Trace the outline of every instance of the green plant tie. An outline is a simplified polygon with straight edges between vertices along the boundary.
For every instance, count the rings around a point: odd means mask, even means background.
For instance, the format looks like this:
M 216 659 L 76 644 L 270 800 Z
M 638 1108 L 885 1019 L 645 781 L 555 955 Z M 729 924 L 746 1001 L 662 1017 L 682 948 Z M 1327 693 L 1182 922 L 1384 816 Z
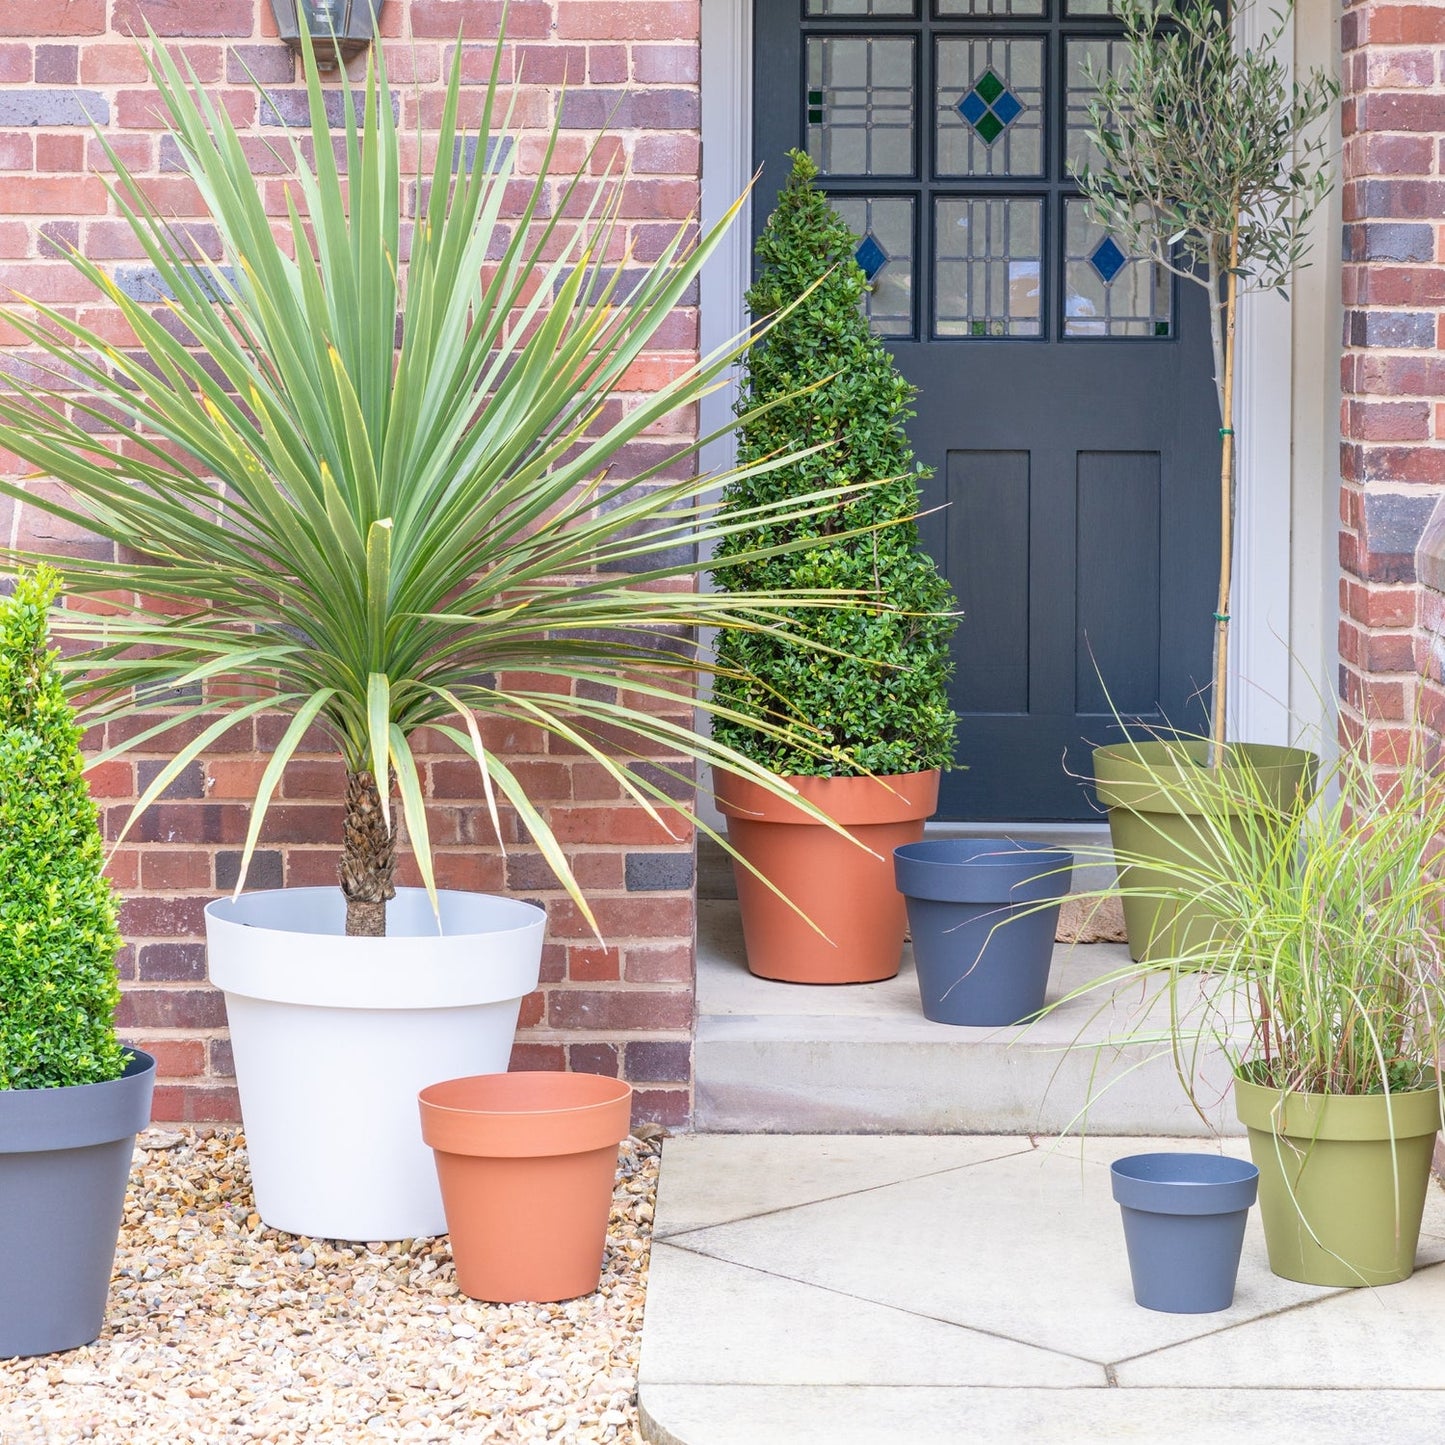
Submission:
M 1213 615 L 1215 621 L 1221 623 L 1228 623 L 1231 619 L 1229 614 L 1215 612 Z
M 1233 428 L 1219 428 L 1219 435 L 1222 437 L 1235 435 Z

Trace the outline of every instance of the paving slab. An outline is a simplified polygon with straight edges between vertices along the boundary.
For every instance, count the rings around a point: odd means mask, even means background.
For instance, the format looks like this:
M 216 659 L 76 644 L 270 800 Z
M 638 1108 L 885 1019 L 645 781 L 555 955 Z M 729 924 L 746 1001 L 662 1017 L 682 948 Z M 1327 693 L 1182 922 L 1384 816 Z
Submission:
M 1379 1441 L 1394 1445 L 1440 1445 L 1440 1400 L 1438 1395 L 1404 1391 L 1321 1391 L 1278 1389 L 1243 1391 L 1079 1389 L 1058 1390 L 965 1388 L 900 1390 L 875 1387 L 666 1386 L 644 1392 L 638 1405 L 644 1439 L 656 1445 L 941 1445 L 1112 1445 L 1120 1441 L 1149 1445 L 1232 1445 L 1252 1441 L 1291 1441 L 1309 1445 L 1359 1445 Z
M 1377 1291 L 1321 1289 L 1278 1279 L 1269 1272 L 1256 1210 L 1250 1221 L 1234 1306 L 1214 1315 L 1179 1316 L 1143 1310 L 1133 1303 L 1118 1211 L 1110 1196 L 1107 1165 L 1122 1153 L 1200 1149 L 1200 1140 L 1089 1137 L 1085 1139 L 694 1136 L 668 1141 L 664 1149 L 639 1383 L 645 1439 L 665 1445 L 926 1445 L 932 1441 L 1219 1441 L 1285 1429 L 1308 1441 L 1439 1441 L 1445 1398 L 1445 1192 L 1432 1187 L 1415 1278 Z M 1201 1147 L 1241 1155 L 1242 1141 L 1225 1140 Z
M 692 1136 L 673 1137 L 666 1142 L 669 1169 L 660 1179 L 654 1238 L 664 1238 L 683 1231 L 732 1222 L 805 1204 L 822 1201 L 1034 1149 L 1030 1140 L 1012 1137 L 890 1135 L 872 1138 L 867 1148 L 860 1151 L 853 1137 L 805 1135 L 790 1137 L 786 1169 L 779 1171 L 777 1140 L 771 1136 L 734 1135 Z

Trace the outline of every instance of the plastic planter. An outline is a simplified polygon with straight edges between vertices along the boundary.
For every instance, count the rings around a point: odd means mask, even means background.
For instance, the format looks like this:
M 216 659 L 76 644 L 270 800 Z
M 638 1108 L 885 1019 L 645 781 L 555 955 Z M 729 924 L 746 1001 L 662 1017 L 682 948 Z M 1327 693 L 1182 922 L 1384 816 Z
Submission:
M 1061 898 L 1069 891 L 1072 854 L 1043 845 L 1000 840 L 932 839 L 900 846 L 893 852 L 897 889 L 905 896 L 923 1012 L 932 1021 L 956 1025 L 998 1026 L 1024 1023 L 1044 1006 Z
M 1107 808 L 1113 849 L 1122 857 L 1136 859 L 1121 874 L 1122 898 L 1130 955 L 1136 961 L 1190 951 L 1207 942 L 1219 921 L 1217 915 L 1200 905 L 1180 907 L 1167 894 L 1180 892 L 1180 877 L 1201 866 L 1201 851 L 1207 847 L 1209 825 L 1202 810 L 1210 791 L 1226 784 L 1232 772 L 1248 769 L 1253 781 L 1240 788 L 1245 797 L 1255 788 L 1280 808 L 1311 795 L 1318 766 L 1318 756 L 1303 750 L 1269 745 L 1230 743 L 1221 773 L 1208 772 L 1208 742 L 1192 740 L 1124 743 L 1094 750 L 1093 759 L 1098 800 Z
M 0 1358 L 37 1355 L 72 1349 L 93 1341 L 102 1329 L 136 1134 L 149 1123 L 156 1061 L 137 1049 L 131 1061 L 117 1081 L 71 1087 L 0 1091 Z
M 921 839 L 925 821 L 937 807 L 939 771 L 882 777 L 790 777 L 799 795 L 847 830 L 854 843 L 750 780 L 718 770 L 713 777 L 718 807 L 727 819 L 729 842 L 774 888 L 746 868 L 734 865 L 748 965 L 755 975 L 787 982 L 823 984 L 877 982 L 898 974 L 906 925 L 904 906 L 894 887 L 889 857 L 896 846 Z
M 1248 1128 L 1251 1154 L 1261 1173 L 1260 1201 L 1271 1270 L 1284 1278 L 1325 1286 L 1376 1286 L 1399 1282 L 1412 1274 L 1431 1170 L 1436 1135 L 1441 1126 L 1441 1100 L 1435 1088 L 1388 1095 L 1326 1095 L 1283 1092 L 1235 1078 L 1236 1115 Z
M 1111 1167 L 1113 1197 L 1120 1204 L 1135 1299 L 1144 1308 L 1171 1313 L 1194 1314 L 1224 1310 L 1232 1304 L 1248 1211 L 1256 1197 L 1260 1172 L 1252 1163 L 1214 1154 L 1192 1153 L 1153 1153 L 1116 1160 Z
M 545 923 L 541 908 L 500 896 L 441 891 L 441 931 L 423 889 L 399 889 L 387 910 L 386 938 L 345 937 L 345 904 L 339 887 L 253 892 L 214 902 L 205 909 L 211 981 L 224 990 L 257 1210 L 274 1228 L 318 1238 L 377 1241 L 441 1234 L 447 1226 L 432 1160 L 417 1125 L 415 1100 L 418 1090 L 439 1077 L 506 1069 L 521 1001 L 537 984 Z
M 599 1284 L 620 1143 L 629 1131 L 632 1089 L 626 1082 L 593 1074 L 521 1071 L 445 1081 L 422 1090 L 419 1096 L 423 1136 L 434 1151 L 460 1290 L 471 1298 L 491 1302 L 556 1302 L 593 1292 Z

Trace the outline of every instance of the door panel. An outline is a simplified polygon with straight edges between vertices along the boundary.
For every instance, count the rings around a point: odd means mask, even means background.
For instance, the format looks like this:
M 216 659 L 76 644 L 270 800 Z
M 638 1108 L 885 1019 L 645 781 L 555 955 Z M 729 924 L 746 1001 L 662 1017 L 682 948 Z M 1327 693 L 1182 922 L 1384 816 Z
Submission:
M 823 165 L 822 185 L 860 241 L 857 256 L 872 284 L 864 309 L 918 393 L 909 439 L 933 477 L 924 487 L 923 542 L 950 578 L 964 613 L 954 644 L 958 768 L 943 778 L 942 818 L 1041 820 L 1095 817 L 1087 786 L 1090 746 L 1119 736 L 1107 698 L 1133 723 L 1201 729 L 1207 717 L 1213 579 L 1217 568 L 1217 436 L 1206 309 L 1200 289 L 1125 253 L 1084 214 L 1067 163 L 1086 156 L 1087 70 L 1118 58 L 1117 28 L 1100 0 L 756 0 L 755 159 L 762 173 L 753 215 L 759 231 L 788 169 L 784 152 L 801 144 Z

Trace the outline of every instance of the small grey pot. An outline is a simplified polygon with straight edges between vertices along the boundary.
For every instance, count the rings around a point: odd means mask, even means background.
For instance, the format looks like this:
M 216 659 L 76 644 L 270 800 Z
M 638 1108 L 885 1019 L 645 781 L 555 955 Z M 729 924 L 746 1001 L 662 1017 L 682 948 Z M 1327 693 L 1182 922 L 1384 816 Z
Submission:
M 0 1091 L 0 1358 L 39 1355 L 76 1348 L 94 1340 L 102 1329 L 136 1133 L 148 1125 L 155 1074 L 154 1058 L 134 1049 L 123 1076 L 111 1082 L 68 1087 Z

